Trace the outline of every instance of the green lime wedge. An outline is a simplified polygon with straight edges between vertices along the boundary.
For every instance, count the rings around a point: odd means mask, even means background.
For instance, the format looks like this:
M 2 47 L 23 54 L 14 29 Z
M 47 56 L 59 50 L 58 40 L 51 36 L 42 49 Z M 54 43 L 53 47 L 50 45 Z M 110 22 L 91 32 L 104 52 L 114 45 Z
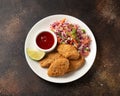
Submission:
M 43 51 L 39 51 L 34 49 L 28 48 L 26 50 L 29 57 L 34 60 L 40 60 L 45 56 L 45 52 Z

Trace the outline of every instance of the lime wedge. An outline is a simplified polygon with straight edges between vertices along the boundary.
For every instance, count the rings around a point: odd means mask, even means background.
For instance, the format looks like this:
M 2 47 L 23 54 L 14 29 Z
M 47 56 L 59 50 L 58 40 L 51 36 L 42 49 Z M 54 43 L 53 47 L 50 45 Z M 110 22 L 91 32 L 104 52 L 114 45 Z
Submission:
M 45 52 L 43 51 L 39 51 L 34 49 L 28 48 L 26 50 L 29 57 L 34 60 L 40 60 L 45 56 Z

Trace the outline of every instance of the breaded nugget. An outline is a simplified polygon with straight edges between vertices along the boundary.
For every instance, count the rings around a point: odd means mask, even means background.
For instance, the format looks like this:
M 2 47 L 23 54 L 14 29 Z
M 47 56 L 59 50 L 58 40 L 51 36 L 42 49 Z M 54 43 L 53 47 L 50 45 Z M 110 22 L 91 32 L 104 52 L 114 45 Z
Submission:
M 56 60 L 50 65 L 50 66 L 48 70 L 48 76 L 55 76 L 53 77 L 57 76 L 61 76 L 64 75 L 67 71 L 69 67 L 69 60 L 65 58 L 60 58 Z
M 79 53 L 76 48 L 72 45 L 66 44 L 60 44 L 57 48 L 57 50 L 59 53 L 60 54 L 66 58 L 71 59 L 78 59 L 79 57 Z
M 52 53 L 48 53 L 44 59 L 43 59 L 39 62 L 42 68 L 43 67 L 48 68 L 50 66 L 52 62 L 61 57 L 63 57 L 57 52 L 50 52 Z
M 69 68 L 67 72 L 70 72 L 78 69 L 82 67 L 85 63 L 85 58 L 83 57 L 78 58 L 80 59 L 74 60 L 69 60 L 70 63 Z

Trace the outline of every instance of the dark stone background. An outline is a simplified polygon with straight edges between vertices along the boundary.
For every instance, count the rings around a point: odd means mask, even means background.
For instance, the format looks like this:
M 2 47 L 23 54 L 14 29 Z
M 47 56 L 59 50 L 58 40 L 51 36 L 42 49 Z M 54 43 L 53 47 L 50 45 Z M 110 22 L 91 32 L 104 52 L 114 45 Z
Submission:
M 0 96 L 120 96 L 120 4 L 119 0 L 0 0 Z M 33 72 L 29 67 L 25 59 L 24 52 L 24 45 L 25 39 L 31 27 L 39 20 L 49 15 L 53 15 L 54 14 L 66 14 L 74 16 L 80 19 L 86 23 L 90 28 L 95 36 L 97 43 L 97 56 L 93 66 L 87 74 L 78 80 L 71 83 L 65 84 L 56 84 L 45 81 L 37 76 Z

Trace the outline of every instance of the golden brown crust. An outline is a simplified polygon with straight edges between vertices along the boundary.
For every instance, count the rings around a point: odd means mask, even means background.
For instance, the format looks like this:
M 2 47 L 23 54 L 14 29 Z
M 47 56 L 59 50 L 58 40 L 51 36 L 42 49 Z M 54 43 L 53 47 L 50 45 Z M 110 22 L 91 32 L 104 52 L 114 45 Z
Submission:
M 69 60 L 65 58 L 60 58 L 56 60 L 50 65 L 50 66 L 48 70 L 48 75 L 51 76 L 63 76 L 67 71 L 69 67 Z
M 74 60 L 69 60 L 70 63 L 69 68 L 67 72 L 70 72 L 78 69 L 82 67 L 85 63 L 85 58 L 83 57 L 78 58 L 80 59 Z
M 65 58 L 72 59 L 78 59 L 79 57 L 79 53 L 76 48 L 72 45 L 66 44 L 60 44 L 57 48 L 58 53 L 65 57 Z
M 73 71 L 74 71 L 82 67 L 85 63 L 85 58 L 80 56 L 79 52 L 77 50 L 73 45 L 65 44 L 60 44 L 56 49 L 58 50 L 47 54 L 45 58 L 44 58 L 39 62 L 42 68 L 43 67 L 48 68 L 48 74 L 47 72 L 48 76 L 54 77 L 61 76 L 62 76 L 67 73 Z
M 57 58 L 63 57 L 57 52 L 50 52 L 52 53 L 48 53 L 46 57 L 39 62 L 42 68 L 43 67 L 48 68 L 54 60 L 59 59 Z

